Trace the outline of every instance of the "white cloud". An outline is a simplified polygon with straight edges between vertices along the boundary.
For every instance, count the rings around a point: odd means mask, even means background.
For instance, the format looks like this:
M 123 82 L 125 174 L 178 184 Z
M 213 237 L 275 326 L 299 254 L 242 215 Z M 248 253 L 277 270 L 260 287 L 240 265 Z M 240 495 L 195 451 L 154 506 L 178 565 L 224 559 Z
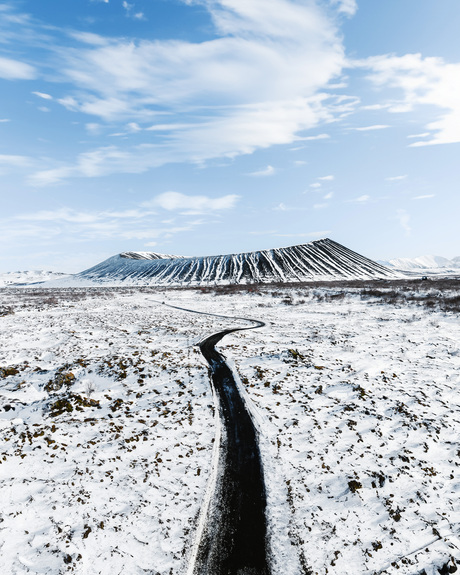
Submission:
M 24 221 L 38 221 L 57 222 L 61 221 L 63 222 L 86 223 L 98 221 L 99 219 L 98 215 L 75 211 L 67 208 L 62 208 L 57 210 L 44 210 L 27 214 L 21 214 L 16 217 L 16 219 Z
M 314 136 L 310 136 L 299 138 L 299 140 L 306 141 L 312 141 L 317 140 L 328 139 L 331 137 L 327 134 L 325 133 Z
M 430 132 L 424 132 L 424 133 L 409 135 L 406 137 L 409 139 L 416 139 L 428 137 L 431 135 Z
M 275 175 L 276 171 L 274 167 L 270 165 L 269 164 L 266 168 L 256 171 L 250 173 L 247 175 L 258 177 L 263 177 Z
M 317 182 L 310 184 L 310 187 L 314 189 L 318 189 L 321 188 L 322 184 L 318 182 Z
M 114 238 L 130 240 L 135 239 L 144 241 L 148 239 L 152 242 L 160 238 L 168 238 L 178 233 L 186 232 L 206 223 L 206 219 L 194 220 L 181 216 L 181 221 L 174 225 L 167 225 L 163 222 L 159 221 L 156 212 L 142 205 L 119 211 L 88 211 L 80 211 L 65 207 L 52 210 L 45 210 L 29 213 L 24 213 L 4 221 L 4 228 L 5 234 L 0 233 L 0 239 L 23 238 L 35 238 L 37 244 L 45 244 L 50 241 L 56 242 L 56 238 L 76 238 L 80 241 L 106 240 Z
M 108 44 L 108 41 L 103 37 L 97 34 L 88 32 L 82 32 L 79 31 L 75 32 L 69 32 L 69 36 L 82 43 L 95 46 L 103 46 Z
M 33 91 L 32 94 L 33 94 L 40 98 L 47 100 L 52 100 L 53 98 L 52 96 L 46 93 L 35 91 Z
M 408 175 L 406 174 L 404 175 L 394 176 L 385 178 L 386 181 L 394 182 L 397 181 L 401 181 L 407 179 Z
M 332 199 L 333 195 L 334 195 L 333 192 L 329 192 L 329 193 L 325 195 L 323 199 L 326 200 Z
M 258 105 L 240 106 L 224 115 L 208 119 L 201 124 L 196 124 L 189 128 L 175 131 L 169 135 L 166 141 L 157 145 L 147 144 L 128 149 L 124 149 L 114 146 L 106 146 L 80 155 L 74 164 L 39 171 L 30 177 L 30 182 L 34 185 L 48 185 L 72 177 L 98 177 L 115 173 L 141 173 L 170 162 L 184 161 L 199 163 L 213 158 L 230 157 L 254 152 L 257 148 L 290 143 L 297 138 L 296 133 L 318 122 L 320 117 L 328 118 L 327 112 L 321 109 L 322 96 L 288 102 L 270 102 Z
M 0 78 L 11 80 L 27 80 L 34 79 L 37 75 L 36 69 L 29 64 L 8 58 L 0 57 Z
M 369 131 L 380 130 L 385 129 L 391 127 L 388 125 L 378 124 L 376 125 L 372 125 L 368 126 L 360 127 L 355 128 L 356 131 Z
M 127 141 L 130 145 L 138 131 L 150 145 L 127 148 L 123 141 L 119 145 L 88 150 L 64 165 L 50 162 L 29 179 L 35 184 L 45 185 L 76 177 L 95 177 L 118 173 L 140 173 L 170 162 L 194 162 L 199 164 L 215 158 L 231 158 L 275 145 L 330 138 L 328 134 L 307 135 L 307 131 L 350 114 L 359 104 L 359 99 L 325 92 L 340 81 L 346 61 L 342 39 L 338 31 L 338 23 L 325 6 L 313 1 L 281 0 L 194 0 L 208 10 L 215 26 L 213 38 L 200 42 L 177 40 L 136 40 L 103 36 L 86 32 L 67 32 L 75 43 L 62 44 L 57 33 L 50 44 L 61 65 L 55 78 L 68 92 L 56 101 L 70 111 L 95 117 L 79 119 L 90 134 L 100 133 L 100 120 L 110 123 L 114 135 L 132 135 Z M 350 14 L 356 9 L 355 2 L 342 0 L 335 4 L 339 11 Z M 135 2 L 124 1 L 124 10 L 135 18 Z M 34 92 L 38 97 L 49 99 L 45 92 Z
M 370 200 L 370 196 L 368 195 L 362 195 L 358 197 L 351 200 L 349 200 L 349 202 L 353 202 L 364 203 L 369 201 Z
M 349 16 L 353 16 L 356 12 L 358 8 L 357 1 L 355 0 L 331 0 L 332 5 L 337 5 L 339 11 Z
M 295 0 L 253 0 L 246 2 L 231 0 L 198 1 L 209 11 L 215 26 L 216 38 L 201 42 L 189 42 L 181 40 L 134 41 L 123 38 L 105 38 L 96 34 L 73 32 L 71 37 L 79 43 L 78 47 L 56 46 L 62 66 L 62 80 L 73 87 L 58 102 L 69 110 L 95 116 L 105 121 L 142 126 L 156 120 L 159 114 L 169 114 L 171 122 L 151 126 L 152 140 L 161 146 L 160 156 L 142 154 L 144 170 L 172 161 L 200 162 L 219 157 L 233 157 L 273 145 L 328 138 L 327 134 L 308 136 L 304 132 L 351 110 L 356 104 L 355 100 L 327 94 L 323 91 L 332 81 L 340 78 L 345 63 L 344 50 L 335 22 L 324 8 L 313 2 L 300 3 Z M 58 179 L 62 177 L 89 176 L 81 165 L 87 161 L 81 156 L 70 165 L 38 174 L 36 180 Z M 134 151 L 125 154 L 124 165 L 129 167 L 131 158 L 136 166 L 140 164 Z M 99 168 L 99 173 L 110 173 L 115 164 L 110 162 Z M 133 15 L 134 3 L 124 2 L 124 9 Z M 87 154 L 98 155 L 101 162 L 105 151 L 97 150 Z
M 141 131 L 142 128 L 135 122 L 129 122 L 126 127 L 127 131 L 133 133 Z
M 181 130 L 187 129 L 194 128 L 199 126 L 199 124 L 183 123 L 171 123 L 167 124 L 161 123 L 163 124 L 155 124 L 151 126 L 146 128 L 146 131 L 154 131 L 165 132 Z
M 405 232 L 405 235 L 408 236 L 411 234 L 412 229 L 409 224 L 410 220 L 410 216 L 406 211 L 402 209 L 398 209 L 396 214 L 396 218 L 399 222 L 399 223 Z
M 0 154 L 0 166 L 21 167 L 25 167 L 31 165 L 31 160 L 28 156 L 14 155 Z
M 411 144 L 412 147 L 460 142 L 460 100 L 457 96 L 460 92 L 460 63 L 447 63 L 441 58 L 428 57 L 424 59 L 421 54 L 409 54 L 400 57 L 391 55 L 387 55 L 370 58 L 355 64 L 372 69 L 371 79 L 377 86 L 384 87 L 396 88 L 402 91 L 402 100 L 389 109 L 394 112 L 403 112 L 410 111 L 421 105 L 434 106 L 439 109 L 438 119 L 427 124 L 428 133 L 412 136 L 413 138 L 430 136 L 430 140 L 420 140 Z
M 388 104 L 373 104 L 371 105 L 366 105 L 361 107 L 362 110 L 374 111 L 377 110 L 387 109 L 392 105 Z
M 7 123 L 11 121 L 10 119 L 4 118 L 0 118 L 0 123 Z
M 32 158 L 26 156 L 16 155 L 0 154 L 0 175 L 2 175 L 13 172 L 17 172 L 21 173 L 25 168 L 31 168 L 36 164 Z
M 327 181 L 333 181 L 335 179 L 334 175 L 326 175 L 328 176 L 318 177 L 318 180 Z
M 210 212 L 230 209 L 236 206 L 239 196 L 233 194 L 215 198 L 200 195 L 196 196 L 190 196 L 177 192 L 170 191 L 159 195 L 150 201 L 141 204 L 146 207 L 159 207 L 171 211 L 176 211 L 185 210 L 200 213 Z
M 435 196 L 435 194 L 425 194 L 427 195 L 422 195 L 411 198 L 414 200 L 418 200 L 434 198 Z
M 274 208 L 272 208 L 276 211 L 288 211 L 290 208 L 287 207 L 284 203 L 280 203 Z
M 92 135 L 99 135 L 102 131 L 102 127 L 100 124 L 96 123 L 88 123 L 84 125 L 88 133 Z

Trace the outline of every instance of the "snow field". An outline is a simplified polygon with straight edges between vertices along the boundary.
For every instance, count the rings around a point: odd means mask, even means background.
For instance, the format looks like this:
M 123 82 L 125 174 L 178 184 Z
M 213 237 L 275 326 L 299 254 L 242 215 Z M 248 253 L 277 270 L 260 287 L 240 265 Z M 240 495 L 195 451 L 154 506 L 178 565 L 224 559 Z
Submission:
M 259 292 L 217 295 L 200 290 L 138 291 L 89 291 L 77 301 L 57 297 L 57 303 L 38 305 L 26 292 L 0 291 L 1 305 L 14 308 L 16 314 L 0 317 L 0 336 L 6 343 L 0 353 L 0 368 L 17 368 L 18 374 L 0 372 L 0 424 L 5 442 L 0 459 L 0 487 L 6 503 L 0 511 L 0 555 L 10 573 L 148 573 L 153 574 L 184 573 L 210 469 L 215 428 L 213 401 L 204 360 L 192 346 L 203 336 L 228 326 L 230 321 L 178 311 L 158 304 L 154 300 L 212 313 L 255 317 L 267 322 L 266 328 L 229 334 L 219 346 L 237 368 L 261 434 L 261 449 L 267 486 L 268 516 L 274 575 L 321 574 L 422 573 L 433 574 L 452 557 L 460 558 L 459 465 L 460 408 L 458 394 L 460 359 L 460 327 L 456 315 L 409 307 L 362 302 L 353 293 L 335 301 L 320 301 L 307 289 L 274 290 L 268 287 Z
M 165 311 L 161 305 L 153 304 L 145 309 L 145 297 L 117 296 L 106 300 L 88 298 L 71 307 L 65 302 L 39 310 L 29 309 L 1 318 L 0 329 L 3 342 L 0 365 L 19 371 L 0 379 L 0 427 L 3 438 L 0 459 L 0 485 L 2 496 L 0 515 L 0 552 L 3 573 L 105 573 L 177 573 L 185 566 L 187 544 L 193 531 L 209 471 L 214 431 L 211 395 L 204 361 L 196 350 L 186 346 L 197 334 L 189 328 L 190 318 L 181 312 Z
M 365 573 L 437 573 L 435 567 L 447 562 L 450 556 L 460 557 L 459 464 L 460 408 L 458 394 L 460 359 L 459 354 L 460 328 L 457 317 L 410 308 L 374 305 L 347 298 L 341 303 L 320 303 L 303 294 L 293 299 L 294 305 L 283 304 L 286 295 L 280 294 L 271 302 L 261 298 L 259 316 L 273 324 L 264 332 L 242 332 L 231 351 L 253 403 L 270 419 L 271 449 L 261 442 L 264 462 L 276 467 L 278 481 L 285 481 L 290 511 L 290 533 L 298 548 L 302 573 L 360 574 Z M 279 526 L 273 515 L 272 529 L 275 535 Z

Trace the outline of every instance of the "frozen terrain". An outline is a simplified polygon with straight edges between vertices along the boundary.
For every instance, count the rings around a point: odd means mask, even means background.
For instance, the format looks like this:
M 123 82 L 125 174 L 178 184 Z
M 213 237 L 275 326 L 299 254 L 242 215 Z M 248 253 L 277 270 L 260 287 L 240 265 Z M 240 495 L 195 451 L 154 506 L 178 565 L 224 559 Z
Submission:
M 458 287 L 451 282 L 449 294 L 424 281 L 425 299 L 413 294 L 411 284 L 382 284 L 377 288 L 322 286 L 175 289 L 2 289 L 0 295 L 0 426 L 2 437 L 0 460 L 0 553 L 4 573 L 151 574 L 186 574 L 212 466 L 215 413 L 206 364 L 195 345 L 204 335 L 242 323 L 182 312 L 163 305 L 162 301 L 206 312 L 253 317 L 266 321 L 266 328 L 227 335 L 220 347 L 240 375 L 245 397 L 258 429 L 267 493 L 267 516 L 273 575 L 334 574 L 436 574 L 441 566 L 460 558 L 459 464 L 460 406 L 460 325 L 458 321 Z M 438 308 L 437 302 L 450 296 L 451 307 Z
M 28 284 L 49 281 L 69 276 L 67 274 L 49 271 L 39 270 L 37 271 L 24 271 L 6 272 L 0 274 L 0 287 L 5 287 L 18 284 Z
M 76 285 L 86 282 L 111 284 L 118 283 L 137 285 L 201 285 L 255 283 L 262 282 L 297 282 L 313 280 L 389 278 L 401 277 L 401 275 L 329 239 L 321 239 L 306 244 L 283 248 L 245 253 L 216 256 L 198 257 L 176 257 L 171 259 L 167 256 L 142 252 L 129 252 L 116 255 L 75 276 Z

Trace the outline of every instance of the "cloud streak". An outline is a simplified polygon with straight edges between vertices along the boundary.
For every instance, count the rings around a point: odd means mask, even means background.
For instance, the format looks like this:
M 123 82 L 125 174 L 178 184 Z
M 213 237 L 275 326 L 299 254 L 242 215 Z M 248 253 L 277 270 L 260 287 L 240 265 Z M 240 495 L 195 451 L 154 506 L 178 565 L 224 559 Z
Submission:
M 255 177 L 265 177 L 275 175 L 276 171 L 274 167 L 270 165 L 269 164 L 266 168 L 249 173 L 248 175 Z
M 169 239 L 177 234 L 191 231 L 207 223 L 210 217 L 214 218 L 218 214 L 236 207 L 239 197 L 235 195 L 215 197 L 188 195 L 176 192 L 166 192 L 156 196 L 149 201 L 141 203 L 129 209 L 121 210 L 77 210 L 67 207 L 19 214 L 13 218 L 4 219 L 0 241 L 8 242 L 12 239 L 27 242 L 34 238 L 37 245 L 46 245 L 50 242 L 63 241 L 69 238 L 78 238 L 78 242 L 119 239 L 124 240 L 136 240 L 151 243 Z M 174 213 L 172 219 L 163 220 L 164 211 Z
M 194 196 L 190 196 L 177 192 L 170 191 L 159 195 L 152 200 L 141 204 L 146 207 L 158 207 L 169 211 L 190 210 L 196 213 L 202 213 L 226 210 L 233 208 L 237 203 L 239 196 L 233 194 L 215 198 L 202 195 Z
M 26 63 L 16 60 L 4 57 L 0 57 L 0 78 L 8 80 L 29 80 L 34 79 L 37 75 L 36 69 L 32 66 Z
M 202 5 L 210 14 L 215 30 L 214 38 L 199 42 L 180 40 L 134 40 L 73 31 L 66 32 L 71 43 L 55 45 L 50 49 L 60 64 L 54 68 L 54 80 L 67 87 L 55 101 L 70 111 L 94 117 L 84 125 L 92 126 L 101 123 L 137 125 L 136 132 L 145 144 L 143 148 L 119 148 L 106 146 L 84 152 L 73 161 L 43 169 L 33 176 L 32 183 L 45 185 L 74 177 L 95 177 L 118 172 L 139 173 L 169 162 L 201 162 L 220 157 L 231 158 L 275 145 L 289 144 L 296 141 L 327 138 L 328 134 L 306 135 L 307 131 L 353 109 L 357 102 L 332 93 L 327 87 L 341 76 L 345 63 L 344 48 L 335 22 L 326 10 L 313 2 L 301 3 L 294 0 L 205 0 L 188 3 Z M 33 77 L 35 69 L 15 63 L 16 76 Z M 337 10 L 350 13 L 353 2 L 341 2 L 335 6 Z M 126 14 L 133 16 L 134 4 L 124 2 Z M 37 98 L 51 99 L 45 91 L 35 91 Z M 123 130 L 118 135 L 134 132 Z

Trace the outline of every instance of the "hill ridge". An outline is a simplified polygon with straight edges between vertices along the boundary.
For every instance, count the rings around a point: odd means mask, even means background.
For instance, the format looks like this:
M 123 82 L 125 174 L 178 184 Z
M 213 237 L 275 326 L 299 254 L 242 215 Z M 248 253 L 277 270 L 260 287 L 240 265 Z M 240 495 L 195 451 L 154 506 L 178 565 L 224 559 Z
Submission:
M 285 282 L 295 282 L 320 280 L 390 278 L 401 277 L 398 273 L 332 240 L 325 238 L 307 243 L 288 247 L 224 255 L 191 257 L 169 256 L 147 252 L 125 252 L 114 256 L 76 275 L 77 278 L 99 282 L 118 281 L 125 283 L 139 283 L 149 285 L 194 285 Z

